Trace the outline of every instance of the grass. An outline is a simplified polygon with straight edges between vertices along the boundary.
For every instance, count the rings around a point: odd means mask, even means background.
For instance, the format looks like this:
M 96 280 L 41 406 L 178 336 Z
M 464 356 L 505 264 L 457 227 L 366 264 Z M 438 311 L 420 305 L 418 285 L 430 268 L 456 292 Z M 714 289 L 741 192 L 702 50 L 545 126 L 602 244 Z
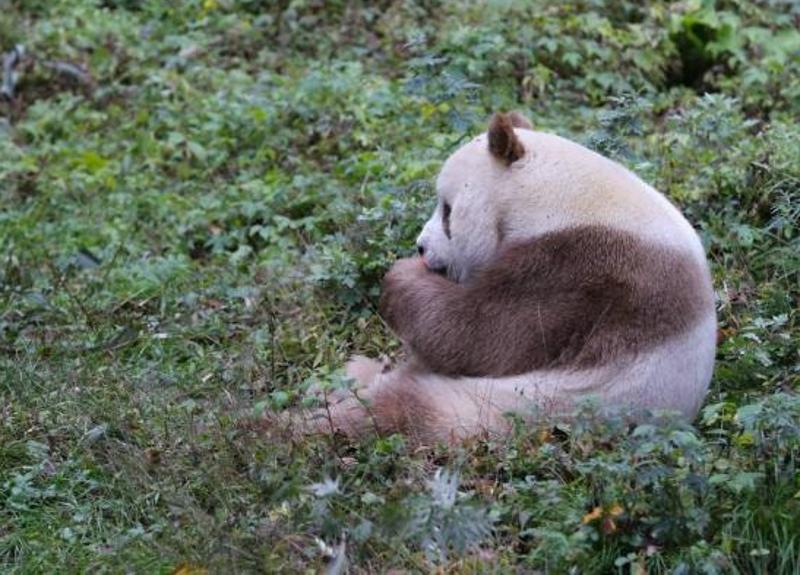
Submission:
M 351 572 L 409 572 L 794 573 L 800 554 L 800 396 L 800 295 L 800 102 L 798 10 L 790 1 L 630 2 L 619 0 L 567 3 L 311 2 L 111 0 L 0 1 L 0 51 L 24 44 L 12 100 L 0 102 L 0 569 L 10 573 L 90 572 L 340 572 L 345 558 Z M 522 428 L 505 444 L 476 439 L 458 448 L 408 449 L 401 435 L 355 443 L 288 439 L 257 425 L 259 415 L 304 404 L 311 385 L 336 385 L 350 353 L 396 356 L 400 348 L 375 312 L 380 277 L 394 258 L 407 253 L 433 202 L 432 181 L 442 161 L 496 109 L 522 109 L 538 128 L 568 136 L 617 159 L 669 195 L 699 230 L 713 265 L 720 329 L 717 369 L 703 412 L 691 426 L 671 419 L 631 430 L 620 421 L 599 419 L 588 405 L 572 424 Z

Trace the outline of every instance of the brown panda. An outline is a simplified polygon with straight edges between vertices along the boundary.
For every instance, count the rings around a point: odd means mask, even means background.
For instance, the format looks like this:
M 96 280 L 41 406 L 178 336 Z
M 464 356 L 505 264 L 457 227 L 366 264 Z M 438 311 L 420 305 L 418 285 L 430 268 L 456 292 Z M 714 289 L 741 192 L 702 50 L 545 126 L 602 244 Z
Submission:
M 712 376 L 717 334 L 712 284 L 703 248 L 691 225 L 665 197 L 622 166 L 562 137 L 534 131 L 522 115 L 494 114 L 488 130 L 456 151 L 445 163 L 437 180 L 438 205 L 418 238 L 419 257 L 398 260 L 383 280 L 380 313 L 409 350 L 409 359 L 391 371 L 364 356 L 351 359 L 346 372 L 361 386 L 358 396 L 332 399 L 319 426 L 355 435 L 365 431 L 403 432 L 423 442 L 458 440 L 480 432 L 499 433 L 508 428 L 508 411 L 524 417 L 567 414 L 579 399 L 592 396 L 604 407 L 636 412 L 674 409 L 691 419 L 698 411 Z

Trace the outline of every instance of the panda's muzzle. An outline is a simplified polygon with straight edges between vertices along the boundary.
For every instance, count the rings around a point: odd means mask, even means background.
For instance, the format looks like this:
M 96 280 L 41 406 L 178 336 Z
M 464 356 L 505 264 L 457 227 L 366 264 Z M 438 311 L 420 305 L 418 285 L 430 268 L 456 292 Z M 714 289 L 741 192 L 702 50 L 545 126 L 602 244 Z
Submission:
M 443 276 L 447 276 L 447 266 L 439 263 L 432 257 L 422 242 L 417 242 L 417 251 L 427 269 L 432 272 Z
M 447 277 L 447 266 L 441 265 L 433 265 L 428 258 L 421 254 L 421 258 L 427 270 L 429 271 Z

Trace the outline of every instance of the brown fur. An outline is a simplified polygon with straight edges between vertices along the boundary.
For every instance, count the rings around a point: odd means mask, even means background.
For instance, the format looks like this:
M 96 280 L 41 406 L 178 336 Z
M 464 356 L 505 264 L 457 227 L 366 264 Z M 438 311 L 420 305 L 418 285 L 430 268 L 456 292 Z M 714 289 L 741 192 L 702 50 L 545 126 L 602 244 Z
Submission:
M 436 373 L 461 376 L 506 376 L 544 368 L 581 368 L 597 366 L 644 351 L 691 328 L 711 306 L 708 273 L 690 255 L 646 243 L 627 232 L 596 226 L 585 226 L 546 234 L 529 242 L 508 247 L 469 284 L 458 284 L 427 270 L 417 258 L 398 261 L 385 278 L 380 306 L 383 317 L 419 360 Z
M 514 132 L 514 120 L 528 122 L 518 114 L 514 113 L 511 114 L 497 113 L 492 116 L 489 127 L 488 136 L 489 150 L 496 158 L 508 165 L 520 159 L 524 155 L 525 151 L 524 147 L 519 139 Z

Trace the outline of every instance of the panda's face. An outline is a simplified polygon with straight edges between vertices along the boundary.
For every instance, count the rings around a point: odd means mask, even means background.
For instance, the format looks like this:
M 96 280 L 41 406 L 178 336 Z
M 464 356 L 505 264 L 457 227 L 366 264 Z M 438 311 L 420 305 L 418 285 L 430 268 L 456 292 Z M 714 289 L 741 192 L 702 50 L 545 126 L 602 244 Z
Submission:
M 468 281 L 478 269 L 489 263 L 497 251 L 501 240 L 502 216 L 497 198 L 498 171 L 504 170 L 490 154 L 487 148 L 485 136 L 481 136 L 464 146 L 447 160 L 437 180 L 437 205 L 432 215 L 425 225 L 417 241 L 418 250 L 429 269 L 444 273 L 453 281 L 462 282 Z
M 444 273 L 455 282 L 467 282 L 482 268 L 491 262 L 514 227 L 510 222 L 514 215 L 508 206 L 520 206 L 519 195 L 523 187 L 518 175 L 523 172 L 531 159 L 515 129 L 530 130 L 531 124 L 520 115 L 513 112 L 509 114 L 494 114 L 488 131 L 460 148 L 445 163 L 437 180 L 437 207 L 424 227 L 417 241 L 418 249 L 429 269 Z M 526 213 L 536 209 L 525 208 Z

